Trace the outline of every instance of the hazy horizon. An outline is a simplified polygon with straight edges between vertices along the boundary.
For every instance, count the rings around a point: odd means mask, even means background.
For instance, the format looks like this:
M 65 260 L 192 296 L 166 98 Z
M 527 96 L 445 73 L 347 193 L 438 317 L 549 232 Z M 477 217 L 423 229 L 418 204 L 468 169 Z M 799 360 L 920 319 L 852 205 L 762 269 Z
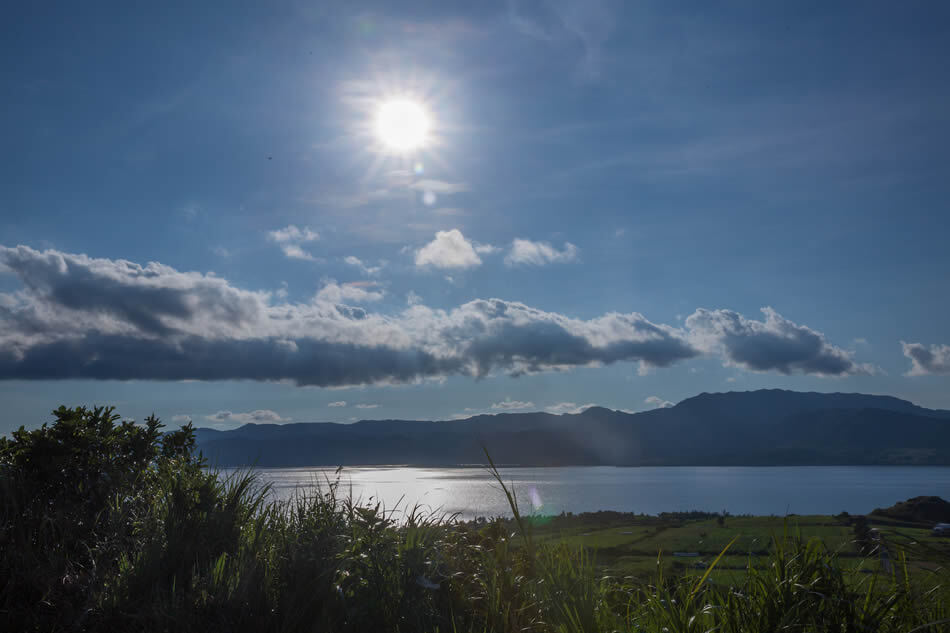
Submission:
M 594 403 L 578 406 L 569 410 L 557 411 L 538 409 L 474 411 L 455 415 L 448 418 L 413 418 L 399 419 L 403 421 L 433 422 L 465 420 L 473 417 L 528 413 L 546 413 L 552 415 L 578 415 L 590 408 L 604 408 L 617 412 L 629 414 L 635 414 L 642 413 L 660 408 L 670 408 L 686 400 L 706 395 L 714 395 L 752 393 L 755 391 L 730 390 L 719 392 L 702 392 L 685 398 L 677 402 L 650 403 L 654 407 L 636 411 L 625 409 L 614 409 Z M 323 418 L 292 420 L 281 422 L 274 422 L 249 420 L 236 427 L 220 428 L 222 426 L 208 420 L 191 420 L 195 428 L 218 430 L 230 430 L 249 425 L 285 424 L 290 423 L 310 423 L 351 424 L 359 422 L 383 421 L 387 418 L 375 418 L 370 414 L 357 420 L 348 420 L 344 421 L 331 419 L 332 414 L 325 414 Z M 829 391 L 827 392 L 805 392 L 808 393 L 862 395 L 892 397 L 888 394 L 859 394 L 855 392 L 843 392 Z M 906 401 L 917 406 L 922 406 L 917 403 Z M 758 391 L 774 391 L 772 390 L 754 390 Z

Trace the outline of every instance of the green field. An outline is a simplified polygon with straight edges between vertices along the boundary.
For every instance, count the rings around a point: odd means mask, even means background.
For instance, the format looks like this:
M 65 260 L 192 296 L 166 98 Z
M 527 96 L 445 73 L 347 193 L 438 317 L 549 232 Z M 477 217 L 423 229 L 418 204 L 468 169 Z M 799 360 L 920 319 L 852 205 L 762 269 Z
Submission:
M 724 517 L 722 521 L 711 518 L 678 520 L 636 515 L 615 515 L 606 519 L 595 513 L 573 517 L 535 518 L 533 528 L 539 542 L 550 543 L 560 542 L 587 550 L 599 571 L 610 576 L 648 578 L 653 576 L 661 569 L 665 575 L 681 575 L 697 570 L 702 573 L 733 540 L 728 552 L 719 562 L 709 578 L 713 581 L 731 578 L 733 570 L 746 570 L 749 565 L 759 569 L 766 564 L 778 541 L 819 539 L 828 551 L 836 553 L 842 566 L 870 571 L 883 570 L 879 550 L 868 555 L 863 554 L 857 544 L 851 517 L 793 515 L 788 517 L 762 516 Z M 904 551 L 909 569 L 916 577 L 936 569 L 950 558 L 950 539 L 932 537 L 928 527 L 899 526 L 870 517 L 870 526 L 881 534 L 882 542 L 895 563 Z

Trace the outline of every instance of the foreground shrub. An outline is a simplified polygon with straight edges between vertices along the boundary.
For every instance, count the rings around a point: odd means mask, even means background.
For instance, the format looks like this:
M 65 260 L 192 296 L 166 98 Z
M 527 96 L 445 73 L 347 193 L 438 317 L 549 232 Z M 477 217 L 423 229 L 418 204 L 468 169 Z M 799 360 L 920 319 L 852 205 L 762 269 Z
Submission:
M 135 546 L 134 525 L 137 517 L 148 511 L 157 497 L 161 473 L 200 473 L 200 465 L 192 457 L 194 442 L 191 426 L 162 435 L 159 420 L 150 416 L 142 427 L 120 419 L 112 408 L 98 407 L 93 409 L 61 407 L 53 412 L 55 423 L 29 432 L 21 427 L 8 438 L 0 438 L 0 602 L 0 607 L 11 623 L 33 621 L 39 618 L 53 626 L 70 627 L 83 622 L 93 607 L 92 599 L 114 573 L 119 554 Z

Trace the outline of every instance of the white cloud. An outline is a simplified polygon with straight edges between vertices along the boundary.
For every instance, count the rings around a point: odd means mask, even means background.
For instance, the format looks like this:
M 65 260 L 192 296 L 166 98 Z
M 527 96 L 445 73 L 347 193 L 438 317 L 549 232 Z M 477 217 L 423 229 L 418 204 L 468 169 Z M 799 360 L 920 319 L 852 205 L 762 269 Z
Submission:
M 497 252 L 501 250 L 500 248 L 490 244 L 482 244 L 473 242 L 474 246 L 474 250 L 479 254 L 492 254 Z
M 289 258 L 311 261 L 315 259 L 313 255 L 303 249 L 300 244 L 319 240 L 319 235 L 308 227 L 301 229 L 294 225 L 289 225 L 286 227 L 268 232 L 268 239 L 280 245 L 283 253 Z
M 370 276 L 378 274 L 382 269 L 382 264 L 375 266 L 370 266 L 355 256 L 345 256 L 344 262 L 359 269 L 365 274 Z
M 308 252 L 303 250 L 298 244 L 282 244 L 281 249 L 285 256 L 292 259 L 296 259 L 308 261 L 315 261 L 315 257 Z
M 417 267 L 430 267 L 446 269 L 465 269 L 479 266 L 482 262 L 478 255 L 472 242 L 466 239 L 458 229 L 454 229 L 447 231 L 438 231 L 432 241 L 417 251 L 415 257 L 415 263 Z
M 509 399 L 492 404 L 490 409 L 497 410 L 517 410 L 533 408 L 535 407 L 535 403 L 528 401 L 513 401 Z
M 271 410 L 259 410 L 243 413 L 236 413 L 226 410 L 222 410 L 213 414 L 205 416 L 206 419 L 213 422 L 228 424 L 234 423 L 239 424 L 255 423 L 262 424 L 270 424 L 289 421 L 291 419 L 282 417 L 277 413 Z
M 645 399 L 645 403 L 655 408 L 668 408 L 674 406 L 674 403 L 654 395 L 655 396 L 650 396 Z
M 420 304 L 422 302 L 422 298 L 418 294 L 411 290 L 406 294 L 407 305 L 411 306 Z
M 0 270 L 16 276 L 23 287 L 15 293 L 0 293 L 0 379 L 232 380 L 291 381 L 300 385 L 338 387 L 437 380 L 454 375 L 483 377 L 499 373 L 517 375 L 635 361 L 645 368 L 665 367 L 706 353 L 720 355 L 725 364 L 760 371 L 797 372 L 821 375 L 846 375 L 868 371 L 819 333 L 794 323 L 767 308 L 765 321 L 755 321 L 726 310 L 697 310 L 682 328 L 651 322 L 639 313 L 610 313 L 584 320 L 502 299 L 476 299 L 450 309 L 434 309 L 418 303 L 388 315 L 345 304 L 379 301 L 383 292 L 330 281 L 308 302 L 290 303 L 269 292 L 244 290 L 213 274 L 180 271 L 155 262 L 143 266 L 129 261 L 91 258 L 85 255 L 0 246 Z M 936 347 L 931 369 L 939 369 L 942 348 Z
M 927 346 L 920 343 L 908 343 L 901 341 L 903 354 L 911 360 L 912 366 L 907 375 L 914 376 L 933 374 L 950 374 L 950 345 L 938 344 Z
M 311 242 L 319 239 L 319 234 L 313 231 L 308 226 L 301 229 L 294 225 L 289 225 L 286 227 L 268 232 L 268 237 L 273 241 L 279 243 L 290 243 Z
M 331 402 L 326 405 L 329 407 L 346 407 L 348 402 L 340 400 L 342 401 L 337 401 Z
M 525 239 L 516 238 L 512 243 L 509 253 L 505 258 L 505 263 L 510 266 L 523 265 L 541 266 L 552 263 L 562 263 L 576 261 L 578 254 L 578 248 L 569 242 L 565 242 L 563 250 L 559 250 L 546 242 L 537 242 Z
M 417 191 L 423 194 L 423 201 L 428 205 L 433 205 L 438 197 L 451 195 L 471 190 L 467 184 L 450 182 L 431 178 L 418 178 L 409 170 L 391 170 L 383 175 L 383 179 L 370 188 L 360 191 L 325 193 L 310 197 L 307 201 L 321 205 L 349 209 L 406 197 L 407 192 Z
M 308 202 L 315 204 L 343 209 L 351 209 L 389 200 L 398 197 L 401 192 L 394 187 L 383 187 L 361 191 L 329 193 L 324 193 L 306 198 Z M 406 191 L 402 189 L 402 194 Z
M 868 375 L 878 371 L 872 365 L 856 363 L 852 358 L 852 353 L 830 343 L 823 334 L 785 318 L 768 306 L 762 309 L 765 321 L 756 321 L 729 310 L 716 310 L 698 309 L 686 319 L 686 329 L 689 333 L 689 340 L 698 350 L 722 356 L 727 366 L 735 366 L 754 371 L 777 371 L 784 374 L 801 373 L 823 376 Z
M 362 403 L 364 404 L 358 404 L 354 406 L 358 409 L 373 409 L 378 408 L 382 405 L 374 403 L 372 404 L 368 404 Z
M 282 338 L 275 340 L 275 346 L 281 349 L 286 352 L 295 353 L 299 351 L 299 348 L 295 341 L 290 339 Z
M 176 414 L 171 417 L 172 422 L 181 423 L 186 423 L 192 421 L 192 416 L 187 414 Z
M 230 251 L 226 248 L 222 246 L 217 246 L 212 249 L 212 253 L 219 257 L 226 258 L 231 256 Z
M 378 301 L 384 297 L 384 293 L 380 291 L 367 290 L 363 287 L 354 283 L 344 284 L 339 284 L 331 280 L 324 285 L 318 292 L 316 296 L 317 301 L 333 303 L 344 303 L 348 301 L 355 303 L 362 303 Z
M 598 405 L 591 403 L 583 405 L 578 405 L 572 402 L 563 402 L 546 407 L 546 411 L 550 413 L 559 415 L 564 414 L 578 414 L 589 408 L 590 408 Z
M 442 195 L 447 195 L 469 191 L 468 185 L 461 183 L 454 183 L 432 179 L 420 179 L 408 185 L 410 189 Z

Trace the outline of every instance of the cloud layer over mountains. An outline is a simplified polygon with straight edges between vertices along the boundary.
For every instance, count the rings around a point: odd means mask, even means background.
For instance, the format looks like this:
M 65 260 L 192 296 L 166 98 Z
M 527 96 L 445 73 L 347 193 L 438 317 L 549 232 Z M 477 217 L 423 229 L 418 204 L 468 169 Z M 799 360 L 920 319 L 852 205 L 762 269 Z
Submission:
M 455 375 L 483 377 L 493 373 L 519 374 L 622 362 L 639 362 L 644 367 L 664 367 L 702 355 L 719 355 L 728 364 L 752 370 L 839 376 L 871 372 L 872 367 L 854 362 L 851 353 L 830 343 L 821 333 L 786 319 L 768 307 L 763 322 L 726 310 L 696 310 L 681 328 L 651 322 L 639 313 L 609 313 L 586 321 L 500 299 L 475 299 L 448 311 L 415 304 L 394 315 L 374 313 L 352 304 L 378 301 L 382 294 L 332 282 L 306 303 L 287 303 L 277 293 L 243 290 L 210 273 L 183 272 L 155 262 L 145 265 L 20 246 L 0 249 L 0 270 L 18 278 L 24 288 L 12 293 L 0 293 L 0 379 L 55 379 L 59 378 L 197 380 L 243 379 L 292 381 L 301 385 L 332 386 L 409 382 Z

